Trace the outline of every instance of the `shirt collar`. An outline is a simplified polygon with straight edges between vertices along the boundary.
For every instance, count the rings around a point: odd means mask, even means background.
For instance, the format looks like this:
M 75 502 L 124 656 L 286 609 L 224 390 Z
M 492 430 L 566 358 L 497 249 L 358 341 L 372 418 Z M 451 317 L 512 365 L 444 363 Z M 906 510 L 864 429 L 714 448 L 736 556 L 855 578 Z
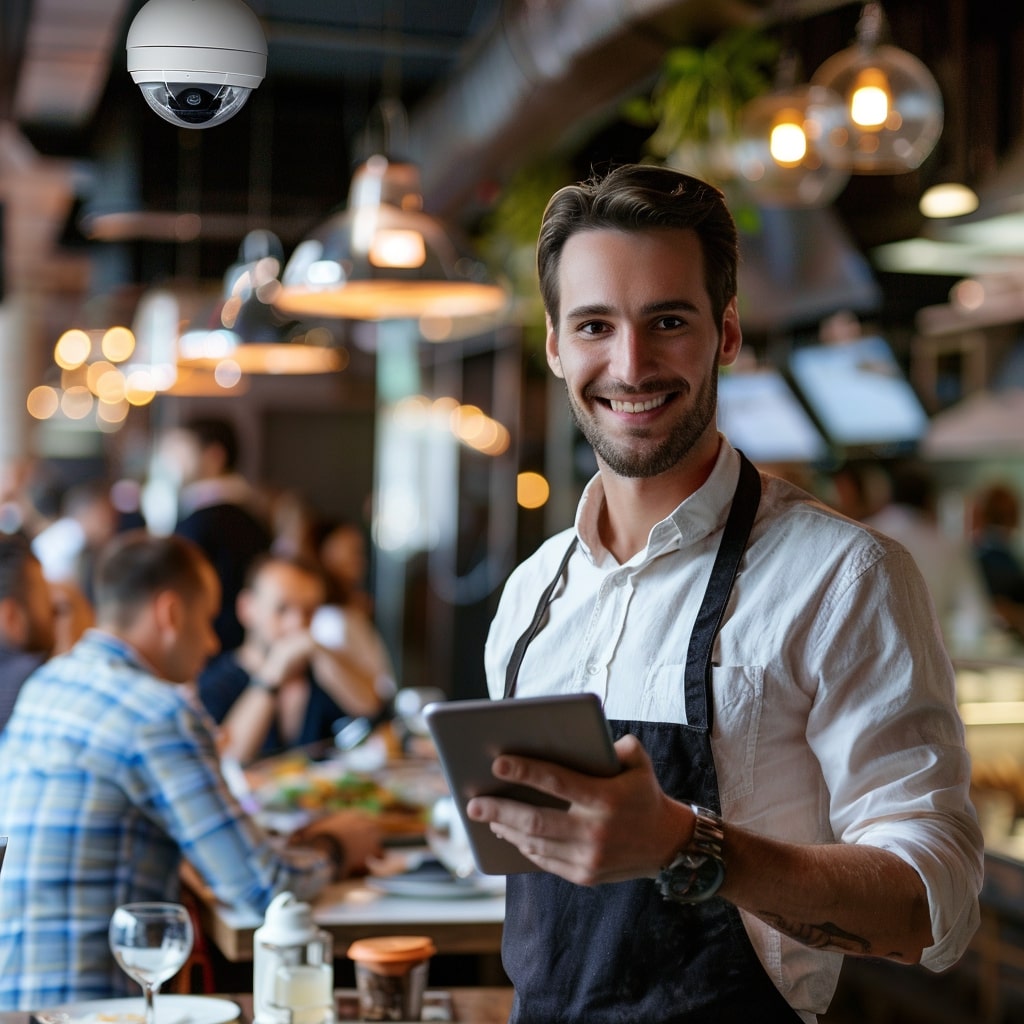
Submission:
M 658 555 L 699 541 L 721 528 L 727 516 L 739 476 L 739 454 L 721 434 L 719 450 L 714 467 L 704 484 L 651 529 L 646 547 L 626 563 L 639 565 Z M 586 485 L 577 508 L 575 528 L 582 550 L 596 567 L 612 557 L 601 540 L 598 527 L 600 514 L 606 498 L 600 471 Z
M 143 655 L 136 648 L 120 637 L 96 627 L 90 627 L 85 632 L 79 642 L 107 654 L 109 657 L 119 660 L 159 678 L 159 674 Z

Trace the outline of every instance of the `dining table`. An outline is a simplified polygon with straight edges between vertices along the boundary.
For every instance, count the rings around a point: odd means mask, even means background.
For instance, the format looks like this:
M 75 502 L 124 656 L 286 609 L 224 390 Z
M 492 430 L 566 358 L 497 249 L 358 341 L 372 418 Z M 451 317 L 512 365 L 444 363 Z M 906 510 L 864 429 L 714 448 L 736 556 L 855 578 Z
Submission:
M 373 887 L 373 879 L 364 878 L 345 881 L 327 887 L 311 905 L 315 922 L 332 936 L 336 953 L 342 955 L 349 944 L 357 939 L 371 936 L 413 933 L 430 935 L 439 954 L 496 954 L 500 952 L 505 907 L 503 891 L 488 891 L 458 898 L 423 896 L 395 895 Z M 239 963 L 253 960 L 253 935 L 263 922 L 261 917 L 252 911 L 230 907 L 218 901 L 206 887 L 193 879 L 188 885 L 202 932 L 228 961 Z
M 428 990 L 424 1001 L 425 1011 L 422 1019 L 445 1020 L 467 1024 L 507 1024 L 513 1000 L 513 990 L 508 986 L 485 987 L 460 987 Z M 209 1007 L 208 999 L 223 999 L 237 1006 L 238 1013 L 230 1012 L 222 1017 L 230 1016 L 240 1024 L 252 1024 L 253 998 L 251 992 L 217 994 L 203 998 L 202 1006 Z M 355 990 L 342 988 L 335 991 L 339 1021 L 360 1019 L 349 1014 L 357 1013 L 357 999 Z M 28 1011 L 0 1011 L 0 1024 L 38 1024 L 46 1019 Z M 85 1024 L 117 1024 L 109 1019 L 113 1014 L 102 1015 L 102 1021 L 94 1013 L 91 1021 L 88 1015 L 80 1019 Z M 78 1024 L 74 1018 L 69 1024 Z M 126 1024 L 138 1024 L 133 1021 Z
M 385 829 L 386 850 L 390 858 L 430 854 L 425 827 L 433 803 L 449 794 L 439 763 L 428 745 L 420 744 L 412 753 L 398 744 L 392 729 L 386 724 L 353 750 L 341 751 L 329 744 L 318 744 L 256 763 L 235 780 L 244 804 L 268 830 L 286 833 L 324 810 L 337 809 L 339 800 L 368 800 L 384 804 L 376 809 Z M 372 874 L 328 886 L 313 903 L 313 920 L 333 937 L 336 955 L 342 956 L 352 940 L 372 936 L 407 933 L 426 934 L 433 940 L 439 954 L 472 954 L 495 958 L 500 951 L 505 909 L 503 878 L 480 876 L 464 885 L 400 885 L 402 877 L 378 877 Z M 182 879 L 203 934 L 229 962 L 242 963 L 253 960 L 253 934 L 263 921 L 255 912 L 221 904 L 200 877 L 186 866 Z

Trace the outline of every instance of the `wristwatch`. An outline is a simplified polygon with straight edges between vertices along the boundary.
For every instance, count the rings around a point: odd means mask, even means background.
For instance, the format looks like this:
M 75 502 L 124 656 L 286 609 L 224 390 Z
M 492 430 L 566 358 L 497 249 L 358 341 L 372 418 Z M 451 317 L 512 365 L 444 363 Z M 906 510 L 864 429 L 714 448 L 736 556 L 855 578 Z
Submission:
M 723 856 L 724 831 L 722 819 L 716 812 L 696 804 L 688 804 L 695 817 L 695 828 L 691 840 L 657 876 L 657 883 L 664 898 L 670 901 L 687 904 L 706 901 L 717 893 L 725 877 L 725 866 Z

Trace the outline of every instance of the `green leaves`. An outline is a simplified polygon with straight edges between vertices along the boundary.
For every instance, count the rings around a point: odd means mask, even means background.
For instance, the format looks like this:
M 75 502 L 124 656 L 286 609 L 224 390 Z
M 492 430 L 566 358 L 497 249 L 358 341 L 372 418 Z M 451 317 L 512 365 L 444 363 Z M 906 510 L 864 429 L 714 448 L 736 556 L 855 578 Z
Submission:
M 734 133 L 737 113 L 747 102 L 771 89 L 774 68 L 779 54 L 779 44 L 756 29 L 746 28 L 727 32 L 705 47 L 679 47 L 668 52 L 658 79 L 649 98 L 637 97 L 628 101 L 623 110 L 624 116 L 639 125 L 654 125 L 655 130 L 646 143 L 651 155 L 663 158 L 670 156 L 681 144 L 720 140 Z

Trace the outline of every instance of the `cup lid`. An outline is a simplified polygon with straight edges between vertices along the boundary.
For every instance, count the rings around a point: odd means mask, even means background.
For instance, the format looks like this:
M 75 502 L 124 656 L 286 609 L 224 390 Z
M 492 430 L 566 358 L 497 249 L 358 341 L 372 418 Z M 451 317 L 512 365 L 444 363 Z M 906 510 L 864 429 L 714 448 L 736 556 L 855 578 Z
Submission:
M 385 964 L 428 959 L 436 953 L 436 946 L 428 936 L 401 935 L 399 936 L 383 936 L 367 938 L 352 942 L 347 951 L 347 956 L 356 962 Z

